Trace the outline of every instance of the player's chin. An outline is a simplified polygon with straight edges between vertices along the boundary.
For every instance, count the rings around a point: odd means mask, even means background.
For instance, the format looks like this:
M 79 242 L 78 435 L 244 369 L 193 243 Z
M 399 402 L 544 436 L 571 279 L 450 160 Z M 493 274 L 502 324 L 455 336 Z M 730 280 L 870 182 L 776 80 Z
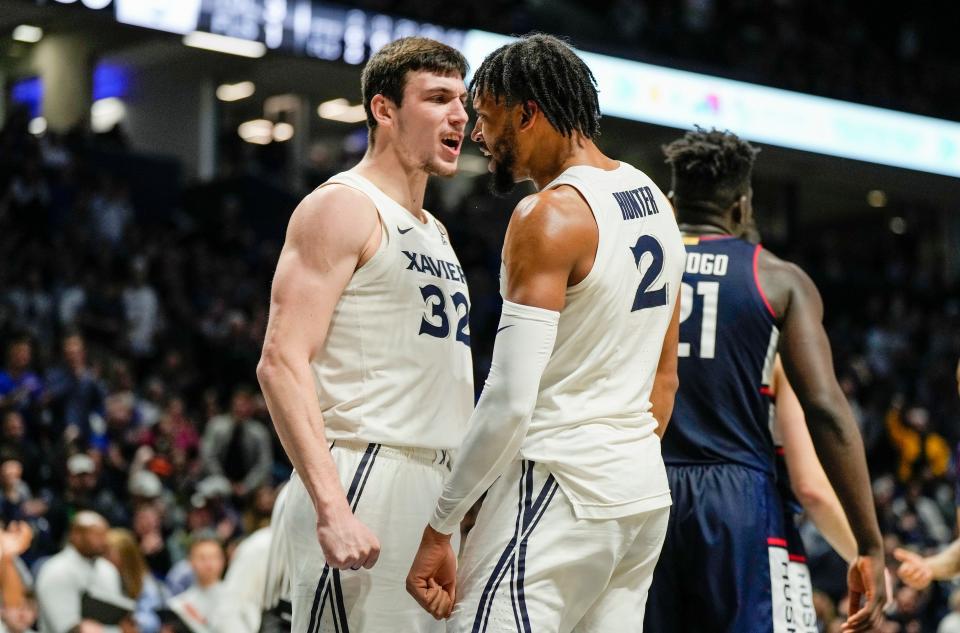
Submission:
M 437 158 L 430 164 L 430 172 L 434 175 L 445 177 L 451 177 L 456 175 L 458 167 L 458 158 L 449 159 Z

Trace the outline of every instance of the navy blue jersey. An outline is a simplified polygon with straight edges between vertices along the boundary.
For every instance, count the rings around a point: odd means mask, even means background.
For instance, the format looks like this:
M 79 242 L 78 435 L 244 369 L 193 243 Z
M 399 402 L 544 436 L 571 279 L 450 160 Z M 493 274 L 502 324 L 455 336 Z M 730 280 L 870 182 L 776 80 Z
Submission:
M 757 263 L 761 247 L 736 238 L 725 236 L 685 237 L 687 256 L 681 291 L 679 363 L 679 388 L 672 417 L 663 441 L 663 460 L 670 465 L 713 464 L 736 464 L 762 471 L 776 478 L 773 444 L 769 427 L 769 390 L 779 335 L 774 314 L 758 282 Z

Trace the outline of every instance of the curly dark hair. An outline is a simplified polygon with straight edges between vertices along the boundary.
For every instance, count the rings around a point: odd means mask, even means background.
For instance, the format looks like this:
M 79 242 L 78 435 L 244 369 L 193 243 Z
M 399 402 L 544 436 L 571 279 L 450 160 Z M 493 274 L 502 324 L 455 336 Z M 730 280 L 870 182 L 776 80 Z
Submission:
M 673 192 L 679 206 L 687 205 L 708 204 L 726 208 L 749 190 L 752 170 L 756 156 L 760 150 L 729 131 L 707 130 L 698 126 L 695 130 L 689 131 L 682 137 L 662 147 L 666 161 L 671 167 Z
M 550 123 L 561 135 L 569 136 L 576 131 L 591 139 L 599 135 L 600 112 L 595 78 L 589 68 L 567 43 L 550 35 L 537 33 L 527 35 L 494 51 L 483 61 L 470 83 L 470 93 L 488 95 L 498 102 L 503 98 L 507 106 L 535 101 Z

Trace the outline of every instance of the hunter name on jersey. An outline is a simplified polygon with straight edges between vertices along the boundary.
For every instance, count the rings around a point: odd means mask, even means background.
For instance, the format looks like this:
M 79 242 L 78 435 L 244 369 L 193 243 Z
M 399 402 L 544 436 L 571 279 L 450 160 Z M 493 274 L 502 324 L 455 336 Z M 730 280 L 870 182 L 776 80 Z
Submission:
M 638 188 L 625 191 L 613 192 L 613 196 L 621 209 L 623 220 L 628 220 L 646 217 L 650 215 L 658 214 L 659 210 L 653 192 L 649 186 L 643 186 Z

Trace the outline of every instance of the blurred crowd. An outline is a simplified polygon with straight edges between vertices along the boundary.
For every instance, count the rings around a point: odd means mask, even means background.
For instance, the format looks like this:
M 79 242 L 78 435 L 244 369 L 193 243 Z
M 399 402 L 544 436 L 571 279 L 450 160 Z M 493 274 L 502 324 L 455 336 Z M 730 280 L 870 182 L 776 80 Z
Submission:
M 125 156 L 109 138 L 28 134 L 26 116 L 13 111 L 0 134 L 0 519 L 7 527 L 23 521 L 34 535 L 17 562 L 27 590 L 23 608 L 0 610 L 9 631 L 24 631 L 56 601 L 44 593 L 44 565 L 68 565 L 75 553 L 92 552 L 119 575 L 119 587 L 136 605 L 133 631 L 166 632 L 163 615 L 179 595 L 191 596 L 202 619 L 210 623 L 217 602 L 235 600 L 219 584 L 237 545 L 268 524 L 279 486 L 291 472 L 254 379 L 268 311 L 270 281 L 287 215 L 267 214 L 236 192 L 235 181 L 178 190 L 158 213 L 130 182 L 104 166 L 104 151 Z M 935 551 L 955 537 L 960 404 L 955 380 L 960 347 L 960 293 L 944 279 L 938 259 L 927 255 L 936 232 L 886 235 L 838 248 L 846 229 L 826 227 L 779 251 L 805 265 L 823 291 L 837 371 L 864 436 L 874 483 L 875 498 L 888 552 L 901 545 L 922 552 Z M 448 226 L 472 289 L 471 326 L 478 389 L 484 382 L 499 310 L 498 279 L 500 249 L 510 201 L 491 199 L 481 176 L 455 197 L 432 187 L 426 203 Z M 960 594 L 943 582 L 921 591 L 896 583 L 886 633 L 928 631 L 960 630 Z M 803 522 L 821 631 L 838 632 L 844 606 L 845 566 L 809 523 Z

